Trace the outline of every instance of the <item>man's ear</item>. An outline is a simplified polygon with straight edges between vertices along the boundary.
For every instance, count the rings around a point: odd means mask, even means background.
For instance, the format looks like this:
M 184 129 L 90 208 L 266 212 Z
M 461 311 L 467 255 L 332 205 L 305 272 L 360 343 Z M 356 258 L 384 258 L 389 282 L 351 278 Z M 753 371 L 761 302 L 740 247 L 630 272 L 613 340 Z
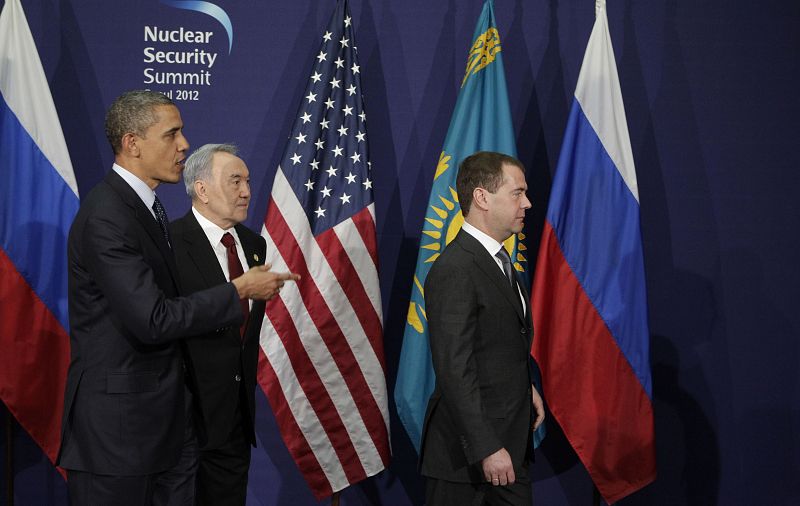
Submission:
M 472 205 L 477 207 L 485 211 L 488 210 L 488 192 L 485 188 L 477 187 L 473 191 L 473 198 Z
M 196 180 L 194 183 L 194 188 L 195 194 L 198 200 L 206 204 L 208 203 L 209 199 L 207 192 L 207 186 L 204 180 Z
M 139 147 L 137 143 L 135 134 L 129 132 L 124 135 L 121 140 L 121 149 L 123 153 L 129 156 L 138 157 L 140 153 Z

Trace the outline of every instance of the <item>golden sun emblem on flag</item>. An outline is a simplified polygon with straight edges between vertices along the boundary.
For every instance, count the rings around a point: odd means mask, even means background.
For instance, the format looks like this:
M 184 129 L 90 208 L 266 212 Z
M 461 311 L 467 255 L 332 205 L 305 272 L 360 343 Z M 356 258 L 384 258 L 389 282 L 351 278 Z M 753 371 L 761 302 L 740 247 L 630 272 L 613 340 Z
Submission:
M 439 202 L 431 197 L 430 211 L 426 217 L 422 232 L 428 239 L 423 236 L 421 248 L 431 252 L 425 259 L 425 264 L 434 262 L 446 245 L 450 243 L 460 229 L 464 220 L 458 201 L 457 190 L 449 185 L 437 195 Z M 442 151 L 437 166 L 434 178 L 434 182 L 450 168 L 451 156 Z
M 470 75 L 475 74 L 490 64 L 495 61 L 496 56 L 502 49 L 499 34 L 495 27 L 491 27 L 485 32 L 478 36 L 475 41 L 468 57 L 466 72 L 462 82 L 462 89 Z

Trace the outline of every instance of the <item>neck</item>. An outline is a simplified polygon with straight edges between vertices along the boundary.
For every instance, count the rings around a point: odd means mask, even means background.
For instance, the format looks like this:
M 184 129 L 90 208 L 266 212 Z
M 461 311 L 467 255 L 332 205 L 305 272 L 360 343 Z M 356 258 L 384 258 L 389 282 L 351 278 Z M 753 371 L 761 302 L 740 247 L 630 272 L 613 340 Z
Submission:
M 157 188 L 160 182 L 152 178 L 146 176 L 145 171 L 142 170 L 138 163 L 137 159 L 124 156 L 125 155 L 117 155 L 115 158 L 115 163 L 134 175 L 146 184 L 153 190 Z
M 193 201 L 192 204 L 193 208 L 201 215 L 208 220 L 223 230 L 228 230 L 234 227 L 238 223 L 227 220 L 223 220 L 211 214 L 201 201 Z
M 509 237 L 498 237 L 496 233 L 493 233 L 481 215 L 471 212 L 464 220 L 469 224 L 495 240 L 500 243 L 502 243 Z

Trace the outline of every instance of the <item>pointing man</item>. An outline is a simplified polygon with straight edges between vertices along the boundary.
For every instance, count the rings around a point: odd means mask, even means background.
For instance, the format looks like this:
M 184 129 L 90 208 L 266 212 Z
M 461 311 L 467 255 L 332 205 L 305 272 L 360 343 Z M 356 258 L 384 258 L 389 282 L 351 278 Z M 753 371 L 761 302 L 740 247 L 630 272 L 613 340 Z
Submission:
M 105 132 L 115 154 L 114 168 L 83 200 L 68 237 L 69 303 L 71 357 L 65 389 L 62 443 L 56 463 L 67 470 L 69 493 L 72 505 L 151 505 L 193 504 L 197 451 L 184 379 L 184 363 L 178 339 L 226 326 L 239 326 L 245 317 L 240 300 L 269 298 L 274 293 L 278 280 L 263 267 L 254 268 L 231 282 L 179 298 L 179 281 L 164 209 L 154 191 L 162 183 L 179 182 L 188 146 L 178 108 L 164 95 L 149 91 L 130 91 L 116 99 L 106 115 Z

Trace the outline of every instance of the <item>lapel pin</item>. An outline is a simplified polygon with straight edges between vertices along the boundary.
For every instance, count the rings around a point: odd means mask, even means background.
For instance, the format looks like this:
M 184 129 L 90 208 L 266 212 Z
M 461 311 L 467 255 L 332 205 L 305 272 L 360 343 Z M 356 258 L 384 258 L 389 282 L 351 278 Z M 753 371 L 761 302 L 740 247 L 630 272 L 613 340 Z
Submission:
M 259 261 L 259 256 L 256 254 L 254 254 L 253 257 L 254 261 Z

